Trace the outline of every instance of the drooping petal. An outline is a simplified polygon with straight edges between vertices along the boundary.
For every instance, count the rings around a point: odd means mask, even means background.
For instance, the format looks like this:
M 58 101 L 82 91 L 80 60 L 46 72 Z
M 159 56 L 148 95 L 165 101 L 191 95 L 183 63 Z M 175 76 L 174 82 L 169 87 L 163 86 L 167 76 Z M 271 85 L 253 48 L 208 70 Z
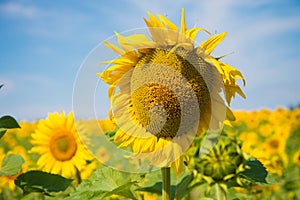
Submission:
M 128 41 L 126 37 L 120 35 L 119 33 L 115 32 L 116 37 L 117 35 L 118 42 L 120 46 L 125 52 L 129 52 L 134 51 L 134 48 L 130 45 L 128 45 Z
M 126 36 L 127 42 L 123 43 L 129 45 L 135 48 L 135 49 L 152 48 L 156 46 L 156 43 L 152 41 L 149 40 L 148 37 L 142 34 L 134 34 L 130 36 Z
M 103 44 L 113 51 L 119 54 L 119 55 L 123 55 L 125 53 L 124 50 L 123 50 L 112 44 L 106 41 L 104 41 Z
M 201 31 L 203 31 L 209 34 L 210 34 L 206 29 L 202 28 L 192 28 L 188 30 L 187 29 L 185 36 L 186 34 L 187 39 L 190 39 L 190 42 L 193 43 L 196 37 L 198 32 Z

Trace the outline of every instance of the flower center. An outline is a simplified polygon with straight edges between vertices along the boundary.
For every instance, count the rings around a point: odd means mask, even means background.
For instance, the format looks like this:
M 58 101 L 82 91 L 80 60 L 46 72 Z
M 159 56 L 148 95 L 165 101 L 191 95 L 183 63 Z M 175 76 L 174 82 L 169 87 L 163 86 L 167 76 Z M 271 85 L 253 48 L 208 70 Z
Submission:
M 51 138 L 50 145 L 50 149 L 53 156 L 54 156 L 56 160 L 62 161 L 66 161 L 72 159 L 73 156 L 75 155 L 77 148 L 76 140 L 75 140 L 74 136 L 73 136 L 68 133 L 61 133 Z
M 152 49 L 140 59 L 135 68 L 131 80 L 131 87 L 132 91 L 131 98 L 131 108 L 133 111 L 131 117 L 151 133 L 159 138 L 175 137 L 178 133 L 178 129 L 183 126 L 184 131 L 181 131 L 180 134 L 184 134 L 188 133 L 190 129 L 196 127 L 194 126 L 200 122 L 195 112 L 201 112 L 200 120 L 210 122 L 210 113 L 211 105 L 210 96 L 207 84 L 202 76 L 209 72 L 207 68 L 213 68 L 193 51 L 188 51 L 183 48 L 179 47 L 173 52 L 168 49 Z M 182 124 L 182 120 L 185 116 L 189 119 Z M 184 85 L 183 78 L 186 82 Z
M 279 147 L 279 141 L 277 140 L 271 140 L 269 143 L 271 148 L 276 149 L 280 148 Z

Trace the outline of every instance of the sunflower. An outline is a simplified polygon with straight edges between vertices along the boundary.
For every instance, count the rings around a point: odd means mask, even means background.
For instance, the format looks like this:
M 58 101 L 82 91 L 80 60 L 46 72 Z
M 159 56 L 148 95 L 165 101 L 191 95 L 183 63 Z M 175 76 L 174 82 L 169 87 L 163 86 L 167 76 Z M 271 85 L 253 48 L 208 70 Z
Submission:
M 294 153 L 293 158 L 293 163 L 294 163 L 300 167 L 300 150 L 298 150 L 298 151 Z
M 72 113 L 71 113 L 66 116 L 64 112 L 61 112 L 61 114 L 56 113 L 48 114 L 48 118 L 44 120 L 40 120 L 35 131 L 32 135 L 31 142 L 33 146 L 30 152 L 40 154 L 37 164 L 39 168 L 51 173 L 60 174 L 65 177 L 75 177 L 77 169 L 80 173 L 85 168 L 90 166 L 87 163 L 93 159 L 92 155 L 87 151 L 81 142 L 79 137 L 76 131 L 74 123 L 74 117 Z
M 120 55 L 116 59 L 102 62 L 110 66 L 103 72 L 96 74 L 109 85 L 108 94 L 111 104 L 109 115 L 119 127 L 115 135 L 114 140 L 120 147 L 131 146 L 133 151 L 140 158 L 147 158 L 151 164 L 160 167 L 168 167 L 175 162 L 176 172 L 180 171 L 182 164 L 181 155 L 190 145 L 194 137 L 202 134 L 206 129 L 220 130 L 223 120 L 234 120 L 235 118 L 229 107 L 231 100 L 237 93 L 245 98 L 244 94 L 238 85 L 236 79 L 241 79 L 245 82 L 241 72 L 231 66 L 220 61 L 220 58 L 213 57 L 211 53 L 214 49 L 224 38 L 226 33 L 212 35 L 206 30 L 202 28 L 186 28 L 184 9 L 182 9 L 181 24 L 180 29 L 165 17 L 161 15 L 155 16 L 149 12 L 149 19 L 144 19 L 149 31 L 151 40 L 146 34 L 135 34 L 128 36 L 123 36 L 116 32 L 119 47 L 107 41 L 103 42 L 107 47 Z M 194 41 L 199 31 L 203 31 L 211 35 L 208 39 L 195 48 Z M 227 104 L 221 97 L 223 91 Z

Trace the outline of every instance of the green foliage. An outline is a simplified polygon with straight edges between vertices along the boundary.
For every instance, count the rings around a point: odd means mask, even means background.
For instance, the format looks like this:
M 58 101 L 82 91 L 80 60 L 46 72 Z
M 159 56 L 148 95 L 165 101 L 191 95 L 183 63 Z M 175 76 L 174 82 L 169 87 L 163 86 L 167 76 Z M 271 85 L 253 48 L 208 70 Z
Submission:
M 20 155 L 16 154 L 7 154 L 2 161 L 2 166 L 0 170 L 0 175 L 12 176 L 13 175 L 17 174 L 21 169 L 24 162 L 24 160 Z
M 18 123 L 13 117 L 9 116 L 4 116 L 0 118 L 0 138 L 2 138 L 2 136 L 6 133 L 6 129 L 20 128 L 19 124 Z
M 252 181 L 260 183 L 267 183 L 266 180 L 266 178 L 268 174 L 265 167 L 263 165 L 259 160 L 255 159 L 251 159 L 246 161 L 246 165 L 250 167 L 244 171 L 240 173 L 246 178 Z
M 114 170 L 106 167 L 101 168 L 96 170 L 89 179 L 85 180 L 77 187 L 75 192 L 71 193 L 68 199 L 72 200 L 81 199 L 101 199 L 115 195 L 121 196 L 127 199 L 138 199 L 134 191 L 134 186 L 142 180 L 143 175 L 135 174 L 131 174 Z
M 20 128 L 19 124 L 18 123 L 13 117 L 9 116 L 4 116 L 0 118 L 0 128 L 12 129 L 13 128 Z
M 65 178 L 59 175 L 49 173 L 41 171 L 33 170 L 34 171 L 29 171 L 17 177 L 16 181 L 15 179 L 15 184 L 23 190 L 24 194 L 27 194 L 31 192 L 38 192 L 43 193 L 49 196 L 51 192 L 58 192 L 66 190 L 66 188 L 70 185 L 73 180 Z
M 186 195 L 190 188 L 189 187 L 194 177 L 191 173 L 187 171 L 184 171 L 177 177 L 175 173 L 171 173 L 171 199 L 181 199 Z M 146 182 L 142 185 L 144 186 L 139 186 L 136 190 L 136 191 L 140 191 L 154 193 L 160 195 L 162 194 L 162 177 L 160 172 L 159 170 L 151 173 L 147 174 L 145 178 Z

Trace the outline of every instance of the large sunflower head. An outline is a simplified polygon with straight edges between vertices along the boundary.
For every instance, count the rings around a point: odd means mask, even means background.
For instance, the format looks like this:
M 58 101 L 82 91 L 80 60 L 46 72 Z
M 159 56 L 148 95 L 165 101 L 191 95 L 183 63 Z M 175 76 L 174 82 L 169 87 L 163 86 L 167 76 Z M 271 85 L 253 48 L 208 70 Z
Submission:
M 116 32 L 119 47 L 109 42 L 103 42 L 107 47 L 120 55 L 115 59 L 103 63 L 111 65 L 104 72 L 98 74 L 103 81 L 110 85 L 108 92 L 111 103 L 110 116 L 119 127 L 114 139 L 121 146 L 131 146 L 133 151 L 150 159 L 151 164 L 161 166 L 168 166 L 175 161 L 175 165 L 178 171 L 181 165 L 180 155 L 189 147 L 193 138 L 208 129 L 219 130 L 224 120 L 234 120 L 234 116 L 228 107 L 232 98 L 237 93 L 245 97 L 242 91 L 236 82 L 237 77 L 244 81 L 242 74 L 230 65 L 220 62 L 219 58 L 211 57 L 211 52 L 224 38 L 226 33 L 212 35 L 203 28 L 196 28 L 186 29 L 184 10 L 182 10 L 181 23 L 180 29 L 165 17 L 161 15 L 154 16 L 149 12 L 149 19 L 144 19 L 148 28 L 150 36 L 143 34 L 135 34 L 128 36 L 122 36 Z M 196 47 L 194 41 L 199 31 L 205 31 L 211 37 Z M 223 91 L 227 103 L 223 102 L 221 95 Z
M 81 142 L 75 128 L 73 114 L 71 113 L 66 116 L 63 111 L 61 114 L 55 113 L 49 114 L 47 119 L 43 120 L 40 120 L 35 131 L 32 135 L 32 139 L 31 142 L 33 146 L 30 152 L 39 154 L 40 156 L 37 162 L 38 167 L 43 170 L 51 173 L 60 174 L 66 177 L 74 177 L 77 171 L 81 172 L 83 169 L 90 167 L 86 164 L 93 159 L 92 155 L 87 151 Z

